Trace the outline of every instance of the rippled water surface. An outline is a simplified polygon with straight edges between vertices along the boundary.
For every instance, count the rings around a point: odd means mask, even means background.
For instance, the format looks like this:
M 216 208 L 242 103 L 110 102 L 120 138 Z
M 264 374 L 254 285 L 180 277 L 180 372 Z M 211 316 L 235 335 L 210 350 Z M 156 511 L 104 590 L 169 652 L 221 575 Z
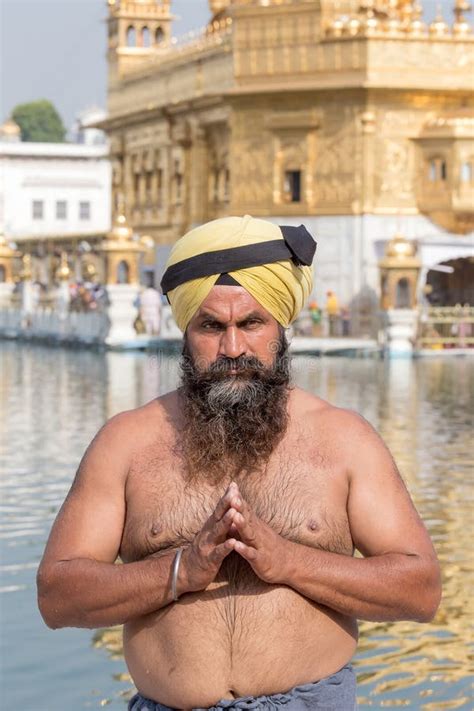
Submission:
M 94 634 L 86 630 L 46 630 L 35 607 L 35 573 L 52 521 L 69 487 L 82 454 L 98 428 L 113 414 L 139 405 L 172 388 L 176 379 L 176 360 L 139 354 L 79 352 L 0 342 L 1 376 L 0 467 L 1 471 L 0 584 L 2 708 L 26 711 L 73 711 L 104 706 L 123 709 L 131 691 L 116 631 Z M 415 709 L 474 709 L 468 654 L 472 649 L 472 572 L 473 568 L 472 447 L 471 437 L 474 394 L 474 359 L 436 358 L 426 360 L 385 362 L 369 360 L 323 359 L 294 359 L 295 382 L 336 404 L 358 410 L 379 430 L 391 449 L 435 543 L 444 570 L 444 598 L 436 619 L 431 625 L 362 623 L 359 651 L 355 660 L 358 674 L 360 709 L 376 709 L 399 706 Z

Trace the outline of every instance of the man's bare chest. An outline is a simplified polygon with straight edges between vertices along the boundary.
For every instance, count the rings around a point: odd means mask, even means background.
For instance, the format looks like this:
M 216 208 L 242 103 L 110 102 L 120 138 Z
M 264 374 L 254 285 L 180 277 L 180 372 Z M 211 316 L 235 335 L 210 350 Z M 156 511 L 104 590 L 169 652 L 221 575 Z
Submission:
M 237 479 L 241 493 L 256 514 L 282 536 L 296 542 L 351 556 L 353 547 L 347 515 L 347 483 L 343 472 L 338 470 L 337 462 L 310 449 L 293 454 L 289 448 L 285 448 L 271 459 L 265 471 L 257 471 Z M 191 542 L 212 512 L 231 481 L 226 479 L 215 485 L 206 482 L 204 478 L 192 483 L 186 482 L 179 459 L 158 445 L 156 451 L 150 450 L 137 457 L 130 471 L 127 484 L 127 511 L 120 556 L 126 563 Z

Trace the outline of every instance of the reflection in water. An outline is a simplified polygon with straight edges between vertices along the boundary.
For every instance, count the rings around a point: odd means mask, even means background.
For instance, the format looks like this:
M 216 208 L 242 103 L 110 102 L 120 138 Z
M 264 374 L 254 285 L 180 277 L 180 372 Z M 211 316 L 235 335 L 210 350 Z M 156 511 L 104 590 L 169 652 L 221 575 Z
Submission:
M 388 444 L 432 536 L 443 567 L 444 593 L 442 605 L 433 624 L 395 623 L 362 623 L 359 650 L 355 660 L 359 681 L 360 709 L 402 706 L 418 709 L 473 709 L 469 673 L 470 624 L 473 617 L 469 584 L 472 580 L 472 496 L 468 481 L 473 468 L 469 445 L 474 383 L 474 362 L 469 359 L 440 359 L 390 361 L 297 358 L 294 362 L 295 382 L 333 403 L 360 411 L 378 430 Z M 2 484 L 1 563 L 0 604 L 9 599 L 8 615 L 13 619 L 25 594 L 33 597 L 35 571 L 49 528 L 70 484 L 84 449 L 105 420 L 121 410 L 133 408 L 172 388 L 176 380 L 176 358 L 135 354 L 77 352 L 8 343 L 1 345 L 2 365 L 0 379 L 3 408 L 0 415 Z M 93 687 L 100 685 L 96 672 L 98 652 L 88 652 L 80 679 L 74 674 L 68 679 L 69 667 L 61 659 L 49 673 L 42 668 L 41 682 L 46 690 L 56 684 L 62 662 L 69 687 L 90 687 L 89 699 L 70 707 L 97 707 L 106 702 L 120 709 L 131 685 L 119 686 L 126 679 L 124 663 L 109 661 L 111 685 L 106 685 L 103 668 L 102 698 L 93 698 Z M 113 660 L 120 656 L 120 639 L 114 630 L 94 634 L 94 646 L 106 646 Z M 30 648 L 40 661 L 61 644 L 56 635 L 46 632 L 37 650 L 32 637 Z M 37 614 L 32 602 L 22 611 L 27 635 Z M 67 642 L 63 651 L 65 660 L 70 649 Z M 14 675 L 14 661 L 6 671 Z M 20 708 L 21 697 L 11 697 Z

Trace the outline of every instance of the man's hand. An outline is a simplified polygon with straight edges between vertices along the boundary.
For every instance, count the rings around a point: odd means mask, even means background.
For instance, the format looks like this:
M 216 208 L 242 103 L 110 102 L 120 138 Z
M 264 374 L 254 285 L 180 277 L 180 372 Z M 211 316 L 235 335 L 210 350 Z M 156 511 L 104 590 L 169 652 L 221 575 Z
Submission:
M 289 542 L 277 533 L 268 525 L 258 518 L 237 490 L 233 505 L 237 510 L 232 517 L 231 535 L 239 534 L 240 540 L 235 540 L 233 546 L 234 550 L 247 560 L 258 577 L 269 584 L 278 584 L 284 576 L 284 567 L 287 561 Z
M 183 551 L 179 573 L 177 589 L 178 593 L 189 592 L 194 592 L 205 589 L 215 578 L 224 558 L 233 550 L 236 542 L 229 535 L 234 518 L 237 513 L 236 507 L 241 500 L 236 484 L 231 483 L 212 514 L 195 537 L 191 545 Z

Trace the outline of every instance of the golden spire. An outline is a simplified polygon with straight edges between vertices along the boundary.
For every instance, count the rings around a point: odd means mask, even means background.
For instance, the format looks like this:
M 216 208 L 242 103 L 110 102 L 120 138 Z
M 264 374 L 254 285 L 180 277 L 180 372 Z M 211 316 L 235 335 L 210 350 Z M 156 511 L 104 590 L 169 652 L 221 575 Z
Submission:
M 429 32 L 432 37 L 442 37 L 448 35 L 449 31 L 449 28 L 447 24 L 444 20 L 441 9 L 441 3 L 437 2 L 437 13 L 434 21 L 430 24 L 429 28 Z
M 455 21 L 453 25 L 453 33 L 457 36 L 464 36 L 470 34 L 471 28 L 463 13 L 471 11 L 471 4 L 465 0 L 456 0 L 455 5 L 453 12 L 455 16 Z
M 414 36 L 419 36 L 424 35 L 426 31 L 426 27 L 425 23 L 421 19 L 423 12 L 423 8 L 420 2 L 415 2 L 413 5 L 411 19 L 408 29 L 409 33 Z
M 112 229 L 108 235 L 108 240 L 122 242 L 132 241 L 133 235 L 133 230 L 129 226 L 126 218 L 124 214 L 119 214 L 116 218 Z
M 377 32 L 380 24 L 376 14 L 375 0 L 364 0 L 360 6 L 360 12 L 362 16 L 361 23 L 361 29 L 363 34 L 370 36 Z

